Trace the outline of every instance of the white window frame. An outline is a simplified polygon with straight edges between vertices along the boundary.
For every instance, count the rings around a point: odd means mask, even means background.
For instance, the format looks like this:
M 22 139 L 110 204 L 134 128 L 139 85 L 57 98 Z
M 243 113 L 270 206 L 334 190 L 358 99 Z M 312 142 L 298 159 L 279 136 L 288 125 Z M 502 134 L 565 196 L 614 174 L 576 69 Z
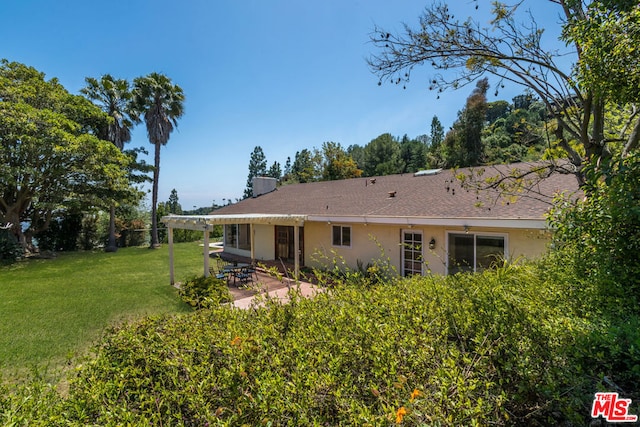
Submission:
M 424 275 L 424 269 L 425 265 L 424 256 L 424 250 L 425 244 L 424 240 L 425 236 L 423 230 L 409 229 L 402 229 L 401 232 L 401 272 L 403 276 L 406 276 L 405 261 L 405 252 L 407 248 L 405 246 L 405 233 L 417 234 L 421 235 L 422 242 L 421 246 L 420 255 L 421 258 L 420 263 L 420 271 L 418 272 L 413 269 L 409 270 L 417 274 Z M 412 262 L 416 262 L 413 259 Z
M 492 232 L 472 231 L 467 232 L 459 230 L 446 230 L 445 234 L 446 254 L 446 274 L 450 275 L 450 265 L 449 265 L 451 257 L 449 256 L 450 252 L 449 243 L 451 234 L 462 234 L 474 237 L 473 254 L 473 273 L 477 272 L 477 246 L 476 242 L 478 237 L 502 237 L 504 241 L 503 257 L 506 258 L 509 251 L 509 233 Z
M 223 236 L 224 246 L 226 247 L 243 250 L 251 250 L 251 239 L 250 235 L 251 231 L 251 227 L 249 223 L 234 223 L 232 224 L 224 224 L 223 230 L 224 238 Z M 231 233 L 227 232 L 231 229 Z
M 353 237 L 353 228 L 349 225 L 333 224 L 331 227 L 331 244 L 333 247 L 350 248 L 352 247 Z M 340 227 L 340 244 L 335 244 L 334 239 L 334 231 L 335 227 Z M 343 229 L 349 229 L 349 244 L 347 245 L 344 244 L 344 236 Z

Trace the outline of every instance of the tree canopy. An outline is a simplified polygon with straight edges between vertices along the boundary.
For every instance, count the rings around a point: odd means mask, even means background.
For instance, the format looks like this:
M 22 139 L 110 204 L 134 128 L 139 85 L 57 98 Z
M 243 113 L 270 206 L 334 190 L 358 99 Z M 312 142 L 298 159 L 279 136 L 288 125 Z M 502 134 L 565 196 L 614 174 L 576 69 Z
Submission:
M 133 126 L 133 121 L 130 116 L 134 113 L 131 110 L 131 101 L 132 95 L 129 86 L 129 81 L 122 79 L 115 79 L 111 75 L 107 74 L 101 77 L 100 80 L 93 78 L 85 78 L 86 85 L 81 91 L 85 96 L 97 105 L 108 114 L 111 119 L 106 126 L 99 130 L 99 138 L 112 142 L 119 150 L 123 151 L 125 143 L 131 141 L 131 130 Z M 110 208 L 109 242 L 106 247 L 107 251 L 117 251 L 115 231 L 115 210 L 116 206 L 114 203 Z
M 2 60 L 0 70 L 0 223 L 12 223 L 12 232 L 26 250 L 32 248 L 31 239 L 36 232 L 46 229 L 55 211 L 65 207 L 83 208 L 96 206 L 106 208 L 116 199 L 131 196 L 134 192 L 129 182 L 127 169 L 130 159 L 111 143 L 98 138 L 99 131 L 109 125 L 109 116 L 84 97 L 70 94 L 56 79 L 46 80 L 44 74 L 31 67 L 19 63 Z M 23 223 L 28 224 L 26 230 L 21 229 Z
M 349 156 L 340 143 L 330 142 L 324 142 L 322 148 L 323 157 L 322 166 L 322 180 L 335 180 L 353 178 L 361 176 L 362 172 L 358 167 L 356 163 L 351 156 Z
M 378 50 L 369 60 L 370 69 L 380 78 L 380 82 L 407 83 L 417 66 L 431 67 L 433 71 L 430 89 L 442 92 L 448 89 L 458 89 L 488 75 L 494 79 L 492 86 L 498 90 L 510 83 L 520 85 L 529 90 L 542 102 L 549 117 L 549 131 L 554 137 L 553 144 L 564 152 L 580 182 L 584 183 L 585 176 L 582 170 L 586 158 L 610 157 L 612 150 L 608 129 L 612 124 L 606 120 L 605 112 L 619 111 L 629 124 L 618 138 L 625 141 L 625 152 L 636 146 L 640 137 L 640 117 L 634 108 L 630 114 L 625 111 L 626 106 L 609 101 L 629 101 L 633 86 L 640 73 L 633 51 L 638 32 L 638 8 L 630 3 L 606 0 L 590 2 L 587 7 L 582 1 L 568 0 L 548 0 L 552 4 L 557 6 L 565 21 L 561 23 L 568 39 L 570 52 L 564 52 L 543 43 L 543 31 L 528 11 L 522 20 L 523 1 L 511 6 L 494 1 L 491 12 L 493 17 L 488 27 L 471 18 L 461 21 L 454 17 L 445 4 L 433 4 L 424 10 L 417 29 L 405 24 L 404 32 L 396 34 L 377 27 L 371 35 L 371 40 Z M 608 36 L 621 41 L 622 47 L 613 54 L 611 62 L 597 53 L 600 48 L 606 46 Z M 587 82 L 606 79 L 611 69 L 606 67 L 619 67 L 621 79 L 601 87 Z M 566 64 L 567 53 L 574 55 L 578 68 Z M 574 74 L 574 70 L 595 69 L 594 73 Z M 607 23 L 614 34 L 603 32 L 602 23 Z

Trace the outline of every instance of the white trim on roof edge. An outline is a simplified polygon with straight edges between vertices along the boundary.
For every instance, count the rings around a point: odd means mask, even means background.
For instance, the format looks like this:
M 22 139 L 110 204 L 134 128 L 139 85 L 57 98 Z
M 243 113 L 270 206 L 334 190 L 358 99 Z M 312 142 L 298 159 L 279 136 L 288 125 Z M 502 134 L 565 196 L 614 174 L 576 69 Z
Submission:
M 309 215 L 306 221 L 322 222 L 351 223 L 376 224 L 397 225 L 418 225 L 441 226 L 465 226 L 522 229 L 548 229 L 545 219 L 511 219 L 489 218 L 440 218 L 418 217 L 389 217 L 367 216 L 317 216 Z
M 175 228 L 197 230 L 204 230 L 206 226 L 221 224 L 234 224 L 241 223 L 285 225 L 303 225 L 307 217 L 306 215 L 268 214 L 231 214 L 229 215 L 171 215 L 162 217 L 161 221 L 168 227 Z
M 448 218 L 416 217 L 353 216 L 301 215 L 273 214 L 230 214 L 228 215 L 198 215 L 194 216 L 176 215 L 163 216 L 162 221 L 167 227 L 197 230 L 204 230 L 206 225 L 243 223 L 285 225 L 304 225 L 304 222 L 325 222 L 393 225 L 462 226 L 485 227 L 520 229 L 548 229 L 545 219 L 491 218 L 476 218 L 472 217 Z

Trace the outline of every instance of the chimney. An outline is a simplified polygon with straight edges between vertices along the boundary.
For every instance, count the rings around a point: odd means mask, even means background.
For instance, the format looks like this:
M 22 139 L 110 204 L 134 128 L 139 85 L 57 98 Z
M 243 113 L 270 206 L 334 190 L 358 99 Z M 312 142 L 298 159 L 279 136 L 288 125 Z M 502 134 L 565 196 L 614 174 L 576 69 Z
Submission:
M 253 194 L 252 197 L 257 197 L 264 194 L 274 191 L 276 188 L 277 181 L 275 178 L 267 177 L 254 177 L 252 181 Z

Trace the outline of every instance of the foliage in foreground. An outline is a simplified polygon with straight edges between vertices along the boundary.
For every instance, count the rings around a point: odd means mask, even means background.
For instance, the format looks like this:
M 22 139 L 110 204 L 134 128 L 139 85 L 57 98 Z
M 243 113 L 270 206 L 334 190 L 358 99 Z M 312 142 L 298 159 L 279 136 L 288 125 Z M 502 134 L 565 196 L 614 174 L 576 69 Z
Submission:
M 606 391 L 599 382 L 606 376 L 615 382 L 624 374 L 627 380 L 640 380 L 637 368 L 608 365 L 614 349 L 611 324 L 576 315 L 565 288 L 573 285 L 562 272 L 543 273 L 549 266 L 511 266 L 479 275 L 461 275 L 445 278 L 418 278 L 369 287 L 339 286 L 312 299 L 295 298 L 289 305 L 267 300 L 265 307 L 245 311 L 220 306 L 183 316 L 152 318 L 112 330 L 97 348 L 95 356 L 79 369 L 64 400 L 51 391 L 37 386 L 0 399 L 0 421 L 50 424 L 149 425 L 391 425 L 398 423 L 410 425 L 549 425 L 567 421 L 582 424 L 587 420 L 594 391 Z M 637 317 L 623 331 L 627 339 L 640 345 Z M 617 355 L 621 360 L 631 355 L 628 351 Z M 636 401 L 640 396 L 626 395 Z
M 578 201 L 570 210 L 560 204 L 554 211 L 551 222 L 557 230 L 554 239 L 559 255 L 565 257 L 564 263 L 573 267 L 575 276 L 587 278 L 591 290 L 583 294 L 596 297 L 593 306 L 604 306 L 609 310 L 629 311 L 639 314 L 640 292 L 640 264 L 638 256 L 640 250 L 640 154 L 638 150 L 623 159 L 594 162 L 584 168 L 589 179 L 587 189 L 589 197 Z
M 179 294 L 182 300 L 191 306 L 199 309 L 211 307 L 226 303 L 231 302 L 232 298 L 225 280 L 218 279 L 213 276 L 206 277 L 202 276 L 192 276 L 180 285 Z

